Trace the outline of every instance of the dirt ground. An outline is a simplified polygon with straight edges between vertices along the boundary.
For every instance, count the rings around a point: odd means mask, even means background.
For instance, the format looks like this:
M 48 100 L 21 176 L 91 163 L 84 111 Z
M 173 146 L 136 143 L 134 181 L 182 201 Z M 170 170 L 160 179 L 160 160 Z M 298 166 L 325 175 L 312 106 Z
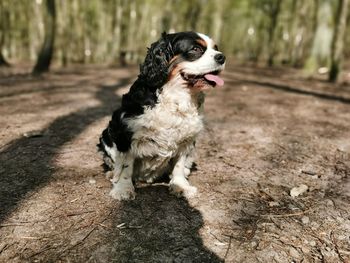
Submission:
M 100 157 L 95 150 L 99 135 L 137 74 L 137 68 L 112 68 L 101 66 L 79 66 L 56 70 L 39 78 L 28 75 L 28 67 L 0 69 L 0 262 L 225 262 L 350 262 L 350 85 L 332 86 L 320 78 L 306 79 L 296 70 L 276 68 L 270 69 L 246 65 L 230 65 L 224 75 L 225 87 L 211 91 L 206 100 L 206 127 L 197 143 L 198 153 L 197 168 L 190 177 L 191 183 L 199 189 L 199 195 L 189 200 L 179 199 L 169 194 L 165 184 L 138 188 L 136 201 L 118 202 L 109 198 L 110 183 L 103 175 Z M 305 184 L 309 190 L 299 196 L 290 197 L 290 189 Z

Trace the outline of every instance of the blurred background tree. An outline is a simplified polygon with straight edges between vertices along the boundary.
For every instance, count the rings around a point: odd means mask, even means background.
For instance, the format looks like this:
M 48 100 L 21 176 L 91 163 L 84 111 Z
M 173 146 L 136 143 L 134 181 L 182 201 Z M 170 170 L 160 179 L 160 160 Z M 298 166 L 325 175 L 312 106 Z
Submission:
M 145 1 L 135 0 L 62 0 L 56 2 L 55 19 L 47 8 L 50 1 L 38 0 L 0 0 L 0 65 L 14 64 L 29 61 L 39 63 L 43 50 L 50 43 L 54 46 L 51 50 L 53 63 L 59 66 L 75 63 L 109 63 L 115 65 L 120 65 L 140 63 L 146 51 L 146 46 L 158 39 L 162 31 L 173 32 L 191 30 L 206 33 L 218 42 L 220 49 L 237 61 L 247 61 L 266 64 L 270 66 L 283 64 L 304 69 L 307 74 L 313 74 L 321 68 L 323 73 L 330 72 L 330 81 L 336 81 L 341 69 L 342 62 L 350 57 L 350 49 L 349 18 L 347 12 L 349 5 L 348 0 L 222 0 L 218 1 L 212 0 L 149 0 Z
M 33 74 L 40 74 L 49 70 L 53 54 L 54 44 L 56 25 L 56 13 L 55 0 L 46 0 L 46 5 L 47 13 L 45 16 L 45 33 L 44 42 L 42 47 L 38 56 L 37 62 L 34 67 L 33 72 Z

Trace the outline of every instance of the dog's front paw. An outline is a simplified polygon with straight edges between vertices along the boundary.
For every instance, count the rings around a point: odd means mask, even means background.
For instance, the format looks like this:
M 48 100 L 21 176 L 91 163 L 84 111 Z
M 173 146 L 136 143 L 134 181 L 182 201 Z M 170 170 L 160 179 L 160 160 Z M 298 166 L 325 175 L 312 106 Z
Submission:
M 134 200 L 136 195 L 134 187 L 131 182 L 131 184 L 126 184 L 121 182 L 117 182 L 119 183 L 113 184 L 113 187 L 109 194 L 111 197 L 117 200 Z
M 193 186 L 189 185 L 171 184 L 170 184 L 169 188 L 171 193 L 177 196 L 178 197 L 183 197 L 190 198 L 194 197 L 197 193 L 197 188 Z

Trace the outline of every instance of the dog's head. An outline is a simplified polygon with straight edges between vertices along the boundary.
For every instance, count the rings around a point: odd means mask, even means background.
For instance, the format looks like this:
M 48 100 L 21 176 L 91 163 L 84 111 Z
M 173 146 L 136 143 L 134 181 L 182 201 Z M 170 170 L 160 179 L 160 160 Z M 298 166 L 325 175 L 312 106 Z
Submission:
M 224 68 L 226 58 L 218 49 L 216 44 L 206 35 L 194 32 L 181 32 L 179 33 L 169 34 L 163 33 L 161 38 L 156 42 L 152 44 L 148 51 L 144 62 L 140 67 L 140 77 L 146 81 L 151 87 L 158 88 L 164 85 L 167 81 L 180 76 L 183 83 L 187 84 L 188 87 L 197 90 L 201 90 L 217 86 L 222 86 L 224 82 L 218 75 Z

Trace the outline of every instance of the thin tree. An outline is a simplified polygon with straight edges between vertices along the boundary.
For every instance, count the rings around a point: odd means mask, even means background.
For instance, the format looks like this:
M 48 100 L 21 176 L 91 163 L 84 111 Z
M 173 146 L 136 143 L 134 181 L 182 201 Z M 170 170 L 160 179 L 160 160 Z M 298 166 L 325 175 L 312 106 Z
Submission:
M 329 75 L 329 81 L 336 82 L 341 68 L 342 57 L 343 51 L 344 39 L 346 28 L 346 22 L 349 3 L 349 0 L 338 0 L 338 6 L 337 11 L 335 19 L 335 29 L 332 42 L 331 55 L 331 65 Z
M 50 66 L 51 61 L 53 56 L 54 44 L 56 24 L 56 15 L 55 0 L 46 0 L 46 7 L 47 13 L 45 16 L 45 33 L 44 42 L 42 47 L 38 56 L 37 62 L 33 70 L 33 74 L 40 74 L 48 71 Z
M 4 44 L 4 31 L 0 32 L 0 66 L 8 66 L 6 67 L 10 66 L 10 65 L 5 58 L 2 52 L 2 48 Z
M 9 27 L 8 23 L 9 19 L 8 16 L 9 16 L 8 12 L 5 12 L 5 2 L 0 2 L 0 66 L 10 66 L 10 65 L 5 58 L 2 52 L 3 47 L 5 43 L 5 32 Z
M 269 66 L 273 66 L 274 62 L 274 59 L 276 51 L 275 49 L 276 47 L 275 38 L 277 25 L 278 21 L 278 17 L 280 12 L 281 6 L 281 0 L 275 0 L 270 3 L 269 13 L 270 17 L 270 24 L 268 30 L 268 43 L 269 47 L 268 64 Z

